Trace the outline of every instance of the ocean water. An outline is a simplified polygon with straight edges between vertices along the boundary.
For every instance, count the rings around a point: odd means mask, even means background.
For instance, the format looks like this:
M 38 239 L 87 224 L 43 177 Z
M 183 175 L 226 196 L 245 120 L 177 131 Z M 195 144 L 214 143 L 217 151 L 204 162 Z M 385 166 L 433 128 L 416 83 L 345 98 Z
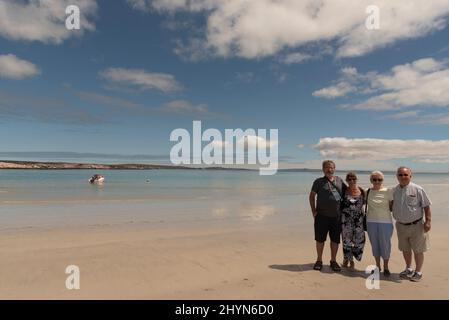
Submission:
M 0 230 L 47 227 L 52 226 L 85 226 L 134 224 L 159 226 L 168 225 L 233 224 L 303 223 L 310 220 L 308 197 L 311 185 L 316 178 L 321 175 L 317 172 L 280 172 L 272 176 L 259 176 L 258 171 L 224 170 L 118 170 L 97 171 L 83 170 L 0 170 Z M 413 181 L 425 187 L 433 203 L 433 215 L 446 222 L 449 206 L 449 174 L 414 174 Z M 87 180 L 95 173 L 105 174 L 105 183 L 101 185 L 90 185 Z M 358 175 L 361 187 L 369 187 L 368 175 Z M 386 175 L 385 186 L 394 186 L 397 182 L 393 175 Z

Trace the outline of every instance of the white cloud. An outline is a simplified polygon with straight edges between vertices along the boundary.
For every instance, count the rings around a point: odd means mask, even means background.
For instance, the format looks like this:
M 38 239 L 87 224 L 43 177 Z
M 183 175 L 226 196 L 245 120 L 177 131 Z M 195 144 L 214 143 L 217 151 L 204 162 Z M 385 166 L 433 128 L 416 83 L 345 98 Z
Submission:
M 150 10 L 151 6 L 151 5 L 150 1 L 140 0 L 127 0 L 127 2 L 132 8 L 144 11 Z
M 314 59 L 314 56 L 313 56 L 309 54 L 298 52 L 293 52 L 295 53 L 290 53 L 285 56 L 281 59 L 281 63 L 287 64 L 294 64 L 301 63 Z
M 321 138 L 314 148 L 319 151 L 323 157 L 343 159 L 373 160 L 377 161 L 384 160 L 409 159 L 419 162 L 429 163 L 429 161 L 446 161 L 449 157 L 449 140 L 425 140 L 421 139 L 413 140 L 387 139 L 361 138 L 328 137 L 326 138 Z
M 372 79 L 374 73 L 369 73 L 365 75 L 358 73 L 357 69 L 353 67 L 343 67 L 340 71 L 341 76 L 335 81 L 333 85 L 317 90 L 313 92 L 313 96 L 329 99 L 333 99 L 345 96 L 349 93 L 354 92 L 370 93 L 372 90 L 367 84 L 367 80 Z
M 338 159 L 336 162 L 336 166 L 337 170 L 346 170 L 350 171 L 357 170 L 367 170 L 372 171 L 374 168 L 378 170 L 394 170 L 398 167 L 392 162 L 380 162 L 369 159 Z M 303 168 L 314 169 L 321 169 L 323 160 L 328 158 L 324 158 L 322 159 L 308 160 L 300 162 L 294 162 L 284 163 L 280 162 L 279 167 L 281 169 Z
M 60 43 L 71 36 L 81 34 L 85 31 L 90 31 L 95 30 L 95 26 L 90 19 L 96 13 L 97 7 L 96 0 L 34 0 L 26 1 L 0 0 L 0 35 L 13 40 L 40 41 L 46 43 Z M 67 17 L 65 10 L 68 5 L 77 5 L 80 10 L 80 16 L 81 26 L 80 30 L 68 30 L 65 26 L 65 21 Z
M 356 90 L 356 87 L 355 87 L 349 83 L 345 82 L 340 82 L 338 84 L 324 88 L 321 89 L 314 92 L 313 91 L 313 96 L 330 99 L 339 97 L 344 96 L 347 94 Z
M 4 78 L 18 80 L 23 79 L 28 77 L 32 77 L 40 73 L 39 69 L 32 63 L 28 61 L 20 59 L 11 53 L 6 55 L 0 55 L 0 78 Z
M 449 125 L 449 113 L 428 113 L 426 114 L 422 112 L 416 111 L 404 111 L 406 112 L 401 112 L 389 115 L 384 118 L 389 119 L 408 121 L 407 123 L 415 124 L 434 125 Z
M 344 77 L 351 78 L 356 77 L 358 74 L 358 72 L 356 68 L 352 67 L 345 67 L 341 69 L 341 73 L 342 73 Z
M 449 0 L 394 0 L 376 0 L 375 4 L 380 8 L 380 30 L 368 30 L 365 25 L 367 17 L 366 8 L 373 4 L 372 0 L 245 0 L 127 0 L 134 8 L 142 10 L 154 9 L 163 12 L 186 11 L 191 13 L 202 11 L 207 17 L 207 29 L 202 40 L 220 56 L 236 56 L 252 58 L 274 55 L 284 50 L 321 42 L 336 44 L 337 56 L 342 57 L 360 56 L 379 48 L 392 44 L 399 40 L 421 37 L 433 31 L 440 30 L 446 26 L 446 19 L 449 12 Z
M 111 84 L 118 85 L 122 85 L 128 87 L 135 87 L 141 90 L 158 90 L 164 92 L 172 92 L 181 90 L 182 86 L 178 83 L 173 75 L 162 73 L 151 73 L 141 69 L 110 68 L 109 68 L 99 73 L 99 76 Z
M 203 39 L 196 37 L 192 37 L 184 41 L 181 39 L 175 39 L 173 42 L 175 46 L 173 52 L 182 59 L 186 61 L 197 62 L 202 60 L 206 60 L 212 55 L 212 51 L 203 40 Z
M 222 1 L 220 0 L 163 0 L 127 0 L 128 4 L 133 8 L 139 10 L 145 11 L 149 11 L 152 9 L 163 11 L 172 11 L 185 9 L 189 11 L 197 12 L 203 10 L 215 8 L 217 2 Z
M 185 100 L 174 100 L 164 105 L 163 110 L 167 111 L 166 112 L 182 114 L 197 113 L 204 113 L 202 114 L 208 113 L 208 110 L 207 105 L 203 104 L 198 105 L 194 105 L 190 102 Z
M 227 115 L 210 111 L 206 104 L 194 104 L 188 101 L 184 100 L 176 100 L 168 102 L 161 107 L 155 110 L 159 112 L 181 116 L 187 116 L 194 117 L 202 119 L 219 118 L 228 118 Z
M 414 118 L 418 116 L 418 112 L 416 111 L 405 111 L 407 112 L 402 112 L 394 114 L 387 116 L 386 117 L 386 118 L 391 119 L 401 119 Z
M 449 106 L 449 69 L 446 63 L 429 58 L 417 60 L 411 63 L 395 66 L 389 74 L 382 75 L 378 75 L 372 78 L 371 83 L 372 87 L 381 91 L 381 94 L 372 97 L 361 103 L 351 106 L 355 109 L 365 109 L 384 110 L 420 106 L 431 106 L 442 107 Z
M 412 122 L 418 124 L 439 125 L 449 125 L 449 114 L 445 113 L 433 113 L 435 114 L 430 114 L 415 116 L 417 117 L 412 117 Z
M 312 94 L 317 97 L 332 98 L 344 96 L 352 92 L 368 95 L 363 101 L 358 103 L 345 105 L 344 108 L 366 110 L 391 110 L 407 108 L 449 107 L 449 67 L 447 61 L 438 61 L 432 58 L 424 58 L 413 62 L 393 67 L 390 72 L 379 74 L 375 72 L 370 72 L 366 74 L 360 74 L 354 68 L 342 70 L 342 76 L 336 81 L 334 85 L 316 91 Z
M 420 163 L 433 164 L 447 164 L 449 163 L 449 159 L 445 158 L 447 159 L 422 159 L 419 161 Z
M 211 10 L 216 8 L 217 6 L 226 1 L 227 0 L 136 0 L 140 2 L 145 2 L 147 7 L 150 7 L 150 5 L 154 8 L 158 10 L 174 11 L 177 10 L 186 10 L 190 11 L 195 12 L 206 10 Z M 135 1 L 131 0 L 129 1 Z

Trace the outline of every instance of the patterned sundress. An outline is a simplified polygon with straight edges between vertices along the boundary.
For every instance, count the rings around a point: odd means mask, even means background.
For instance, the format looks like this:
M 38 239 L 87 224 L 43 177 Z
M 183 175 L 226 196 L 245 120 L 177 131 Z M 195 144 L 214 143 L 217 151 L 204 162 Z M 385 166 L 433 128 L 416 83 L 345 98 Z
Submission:
M 354 258 L 359 261 L 362 259 L 363 251 L 365 243 L 365 234 L 363 226 L 363 211 L 364 197 L 363 193 L 357 196 L 352 196 L 347 193 L 344 198 L 342 204 L 342 213 L 341 217 L 342 221 L 342 242 L 344 259 L 352 262 Z

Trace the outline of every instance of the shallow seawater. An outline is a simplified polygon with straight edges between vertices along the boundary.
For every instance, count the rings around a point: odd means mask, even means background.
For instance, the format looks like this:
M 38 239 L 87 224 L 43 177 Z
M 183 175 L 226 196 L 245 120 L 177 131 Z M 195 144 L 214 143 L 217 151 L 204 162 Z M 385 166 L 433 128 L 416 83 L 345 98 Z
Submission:
M 47 226 L 75 226 L 137 224 L 192 224 L 205 223 L 234 224 L 293 223 L 310 222 L 310 215 L 308 197 L 311 185 L 320 174 L 315 172 L 280 172 L 272 176 L 259 176 L 258 171 L 224 170 L 116 170 L 97 171 L 85 170 L 0 170 L 0 230 L 15 228 L 25 228 Z M 446 222 L 449 203 L 449 174 L 417 174 L 413 177 L 415 182 L 425 187 L 433 203 L 433 214 Z M 90 185 L 87 181 L 95 172 L 105 175 L 105 183 L 101 185 Z M 359 175 L 360 185 L 368 188 L 369 180 L 367 175 Z M 386 176 L 385 186 L 394 186 L 396 181 L 394 176 Z

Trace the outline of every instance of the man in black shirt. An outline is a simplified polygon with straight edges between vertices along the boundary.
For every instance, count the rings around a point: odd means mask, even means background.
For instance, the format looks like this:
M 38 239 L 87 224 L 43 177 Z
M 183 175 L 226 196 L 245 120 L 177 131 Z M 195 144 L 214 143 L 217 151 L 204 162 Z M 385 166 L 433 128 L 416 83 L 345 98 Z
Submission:
M 333 271 L 340 271 L 341 269 L 336 261 L 336 257 L 340 241 L 341 228 L 340 213 L 340 204 L 347 187 L 341 178 L 334 176 L 335 168 L 335 163 L 330 160 L 325 160 L 322 165 L 324 176 L 315 180 L 310 193 L 309 198 L 311 209 L 314 219 L 314 226 L 317 255 L 317 259 L 313 269 L 317 270 L 321 270 L 322 266 L 322 255 L 328 232 L 331 242 L 331 258 L 330 265 Z

